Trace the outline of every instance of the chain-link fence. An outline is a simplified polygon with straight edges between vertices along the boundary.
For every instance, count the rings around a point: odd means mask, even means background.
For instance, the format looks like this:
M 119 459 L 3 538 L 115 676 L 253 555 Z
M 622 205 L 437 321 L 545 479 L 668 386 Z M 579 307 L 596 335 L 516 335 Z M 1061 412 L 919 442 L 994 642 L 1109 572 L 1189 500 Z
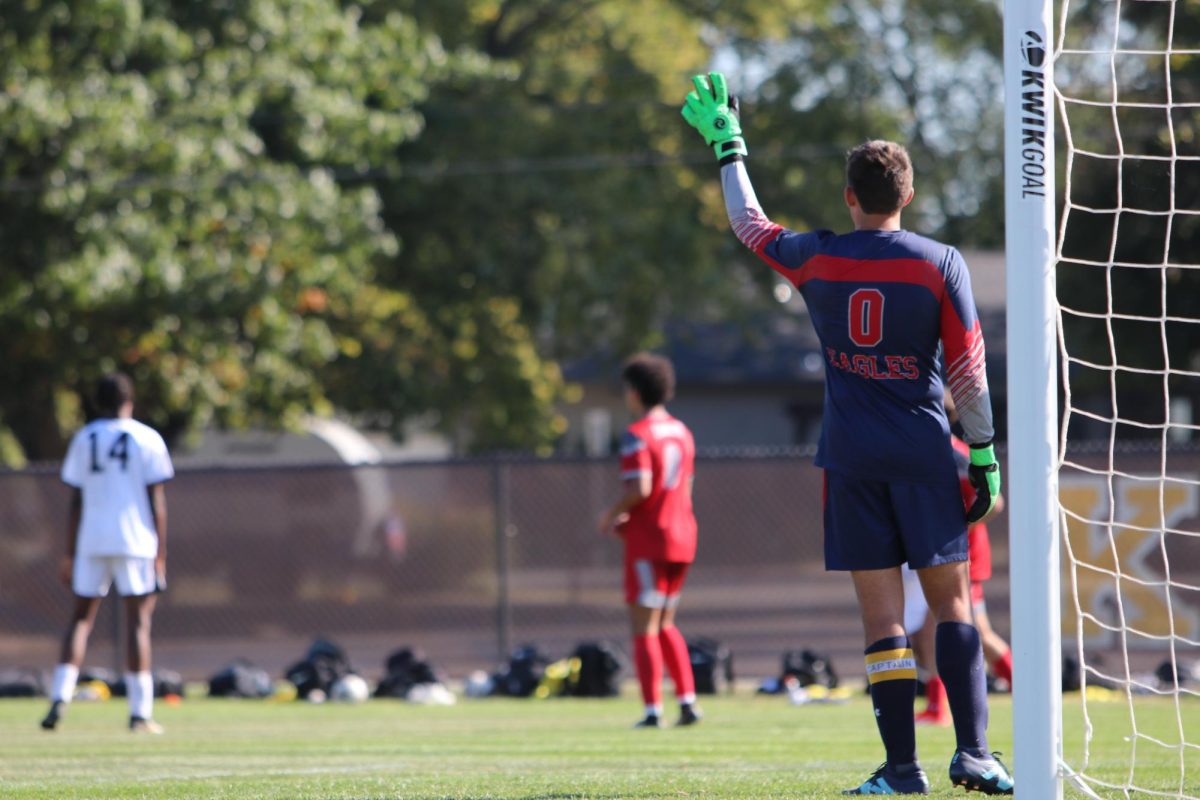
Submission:
M 318 634 L 338 641 L 369 676 L 381 670 L 385 654 L 400 646 L 416 646 L 456 678 L 475 668 L 490 668 L 515 645 L 531 641 L 552 655 L 568 652 L 580 640 L 607 639 L 623 646 L 627 635 L 621 587 L 621 543 L 596 533 L 595 520 L 620 489 L 611 460 L 498 460 L 357 467 L 182 470 L 169 487 L 169 589 L 155 614 L 155 662 L 198 679 L 243 656 L 278 674 Z M 861 634 L 852 590 L 845 574 L 824 574 L 821 553 L 821 474 L 807 454 L 701 458 L 697 468 L 696 505 L 702 543 L 684 595 L 679 624 L 686 634 L 710 636 L 731 647 L 742 675 L 773 675 L 783 650 L 806 646 L 829 652 L 845 672 L 861 671 Z M 0 666 L 51 665 L 71 599 L 56 577 L 66 535 L 68 490 L 53 471 L 0 474 Z M 114 619 L 106 608 L 97 624 L 88 661 L 100 666 L 112 665 Z M 992 604 L 1005 629 L 1006 580 L 994 582 Z M 1006 560 L 1003 534 L 995 536 L 1001 573 Z
M 587 639 L 626 640 L 618 541 L 597 534 L 594 521 L 619 490 L 610 460 L 497 460 L 378 466 L 184 470 L 170 486 L 169 591 L 162 599 L 155 624 L 157 662 L 199 678 L 241 655 L 277 672 L 302 653 L 310 639 L 321 634 L 342 643 L 365 672 L 380 668 L 385 654 L 400 646 L 418 646 L 453 675 L 491 666 L 517 643 L 534 642 L 553 655 Z M 848 578 L 821 569 L 821 475 L 807 454 L 702 457 L 695 498 L 702 540 L 679 619 L 685 633 L 715 637 L 732 648 L 744 675 L 771 675 L 783 650 L 803 645 L 829 652 L 844 672 L 859 672 L 860 628 Z M 51 470 L 0 474 L 0 666 L 52 664 L 71 599 L 56 577 L 66 534 L 68 491 Z M 988 588 L 993 620 L 1007 631 L 1006 519 L 992 523 L 997 577 Z M 1200 569 L 1200 538 L 1177 537 L 1166 544 L 1175 581 L 1186 581 Z M 1064 475 L 1064 499 L 1109 496 L 1104 476 L 1072 470 Z M 111 664 L 114 621 L 106 609 L 97 626 L 89 663 Z M 1162 468 L 1157 452 L 1119 452 L 1118 472 L 1155 474 Z M 1192 490 L 1171 513 L 1171 527 L 1194 529 L 1198 502 Z M 1116 595 L 1087 574 L 1084 598 L 1101 615 Z M 1200 474 L 1200 453 L 1171 453 L 1172 474 Z M 1200 599 L 1177 589 L 1173 601 L 1193 619 L 1200 617 Z M 1101 534 L 1073 522 L 1071 536 L 1084 551 Z M 1131 578 L 1156 570 L 1153 558 L 1124 565 Z M 1074 459 L 1106 469 L 1107 451 Z M 1113 520 L 1146 510 L 1114 508 Z M 1124 502 L 1119 475 L 1112 502 Z M 1104 508 L 1088 516 L 1108 518 Z

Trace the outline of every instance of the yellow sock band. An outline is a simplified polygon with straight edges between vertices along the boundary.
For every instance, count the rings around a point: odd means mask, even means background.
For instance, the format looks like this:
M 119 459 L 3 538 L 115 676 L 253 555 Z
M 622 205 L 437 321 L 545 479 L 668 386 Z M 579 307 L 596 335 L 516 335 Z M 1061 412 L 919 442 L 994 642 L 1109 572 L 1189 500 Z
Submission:
M 869 683 L 874 684 L 884 681 L 909 679 L 916 680 L 917 676 L 916 664 L 912 649 L 908 648 L 885 650 L 867 654 L 865 658 L 867 674 Z

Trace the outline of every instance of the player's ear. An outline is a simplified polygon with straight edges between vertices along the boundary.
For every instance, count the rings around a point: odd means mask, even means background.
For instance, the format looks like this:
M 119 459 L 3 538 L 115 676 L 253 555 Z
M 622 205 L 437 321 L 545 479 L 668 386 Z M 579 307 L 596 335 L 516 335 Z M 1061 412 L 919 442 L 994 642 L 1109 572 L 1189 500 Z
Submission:
M 906 200 L 902 204 L 901 209 L 907 206 L 911 203 L 915 196 L 915 189 L 910 189 L 909 193 Z
M 849 185 L 844 188 L 844 200 L 847 207 L 852 209 L 859 205 L 853 189 Z

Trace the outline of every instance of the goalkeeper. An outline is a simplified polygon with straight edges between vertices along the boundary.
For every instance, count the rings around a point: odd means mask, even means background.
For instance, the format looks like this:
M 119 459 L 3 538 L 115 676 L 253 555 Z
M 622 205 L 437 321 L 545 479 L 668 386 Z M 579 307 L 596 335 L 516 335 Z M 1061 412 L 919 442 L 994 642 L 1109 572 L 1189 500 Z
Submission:
M 760 208 L 745 168 L 746 147 L 735 102 L 730 102 L 723 74 L 694 77 L 695 90 L 687 96 L 682 115 L 715 150 L 730 224 L 739 240 L 801 292 L 823 348 L 826 378 L 824 414 L 817 463 L 825 471 L 825 568 L 851 572 L 865 629 L 867 672 L 876 719 L 886 752 L 886 762 L 851 794 L 928 794 L 929 783 L 917 760 L 914 719 L 916 665 L 903 625 L 904 594 L 900 566 L 906 562 L 917 571 L 936 622 L 936 660 L 953 716 L 957 746 L 948 770 L 953 785 L 990 794 L 1012 794 L 1012 780 L 1006 768 L 988 751 L 986 689 L 979 633 L 973 624 L 969 591 L 967 525 L 988 517 L 1000 493 L 1000 478 L 992 447 L 993 427 L 982 336 L 965 264 L 957 250 L 902 229 L 901 212 L 913 199 L 912 167 L 904 147 L 887 141 L 868 141 L 848 153 L 843 196 L 855 229 L 843 235 L 824 230 L 798 234 L 770 221 Z M 969 474 L 978 496 L 965 515 L 943 399 L 943 384 L 953 395 L 970 452 Z

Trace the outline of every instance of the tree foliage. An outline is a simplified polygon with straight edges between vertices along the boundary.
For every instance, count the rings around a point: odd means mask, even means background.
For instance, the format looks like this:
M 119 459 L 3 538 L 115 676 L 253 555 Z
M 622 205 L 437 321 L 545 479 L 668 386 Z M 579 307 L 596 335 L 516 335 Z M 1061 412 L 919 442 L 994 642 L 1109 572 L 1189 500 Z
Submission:
M 144 414 L 171 437 L 201 425 L 277 424 L 306 413 L 339 410 L 396 433 L 413 414 L 431 414 L 472 448 L 546 448 L 562 430 L 555 407 L 567 394 L 557 360 L 659 344 L 670 319 L 764 313 L 769 295 L 746 288 L 772 279 L 729 236 L 711 156 L 677 114 L 690 74 L 718 65 L 745 95 L 752 168 L 770 213 L 798 227 L 844 227 L 839 198 L 843 151 L 868 136 L 892 136 L 912 142 L 921 196 L 917 227 L 964 245 L 999 242 L 998 14 L 985 0 L 443 0 L 220 0 L 4 0 L 0 45 L 0 205 L 0 329 L 8 356 L 0 366 L 0 422 L 32 458 L 54 457 L 81 416 L 86 387 L 102 371 L 118 367 L 134 373 Z M 12 461 L 13 441 L 0 435 L 0 457 Z
M 79 402 L 98 373 L 118 367 L 134 373 L 143 412 L 170 436 L 200 424 L 272 423 L 335 407 L 366 411 L 395 429 L 411 414 L 440 408 L 448 426 L 475 409 L 462 385 L 499 379 L 513 390 L 503 401 L 519 424 L 508 441 L 500 431 L 482 432 L 498 443 L 537 445 L 555 436 L 552 407 L 562 386 L 555 367 L 537 357 L 530 334 L 500 297 L 480 306 L 434 304 L 378 280 L 381 269 L 400 260 L 399 240 L 384 222 L 379 196 L 359 174 L 392 162 L 397 147 L 421 133 L 423 121 L 415 107 L 439 81 L 487 66 L 448 54 L 410 18 L 390 11 L 364 19 L 360 8 L 325 0 L 199 4 L 100 0 L 93 2 L 8 3 L 0 44 L 0 115 L 7 133 L 0 146 L 3 269 L 0 273 L 0 333 L 7 345 L 0 373 L 1 417 L 33 459 L 54 456 L 80 415 Z

